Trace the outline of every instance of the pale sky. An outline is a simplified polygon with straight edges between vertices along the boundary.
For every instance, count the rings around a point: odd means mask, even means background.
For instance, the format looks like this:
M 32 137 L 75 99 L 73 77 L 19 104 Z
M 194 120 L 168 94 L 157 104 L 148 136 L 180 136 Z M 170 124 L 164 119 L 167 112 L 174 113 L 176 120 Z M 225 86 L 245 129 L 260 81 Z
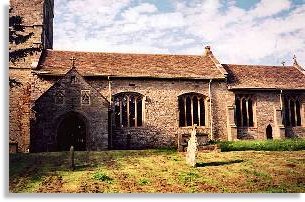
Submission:
M 304 67 L 305 63 L 305 0 L 171 0 L 55 0 L 54 37 L 54 50 L 70 50 L 104 52 L 145 53 L 174 54 L 183 54 L 202 55 L 204 51 L 204 46 L 210 45 L 214 54 L 221 63 L 281 65 L 282 60 L 291 66 L 294 53 L 299 63 Z

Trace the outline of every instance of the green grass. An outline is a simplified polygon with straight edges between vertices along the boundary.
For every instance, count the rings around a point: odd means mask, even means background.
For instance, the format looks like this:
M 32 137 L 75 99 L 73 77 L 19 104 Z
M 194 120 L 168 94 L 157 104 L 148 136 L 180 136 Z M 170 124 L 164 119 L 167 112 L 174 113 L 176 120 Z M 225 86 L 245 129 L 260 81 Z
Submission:
M 305 150 L 305 139 L 285 139 L 281 140 L 248 140 L 232 141 L 234 142 L 228 141 L 217 143 L 220 145 L 221 151 L 245 151 L 249 150 L 262 151 L 294 151 Z
M 198 153 L 197 158 L 197 167 L 193 168 L 187 165 L 185 161 L 186 153 L 178 152 L 169 149 L 155 150 L 84 152 L 75 152 L 75 162 L 76 166 L 74 171 L 70 170 L 68 152 L 58 152 L 30 154 L 10 154 L 9 181 L 9 191 L 21 193 L 26 192 L 36 193 L 38 192 L 53 193 L 136 193 L 140 192 L 151 193 L 218 193 L 227 192 L 231 193 L 282 192 L 305 192 L 305 151 L 245 151 Z

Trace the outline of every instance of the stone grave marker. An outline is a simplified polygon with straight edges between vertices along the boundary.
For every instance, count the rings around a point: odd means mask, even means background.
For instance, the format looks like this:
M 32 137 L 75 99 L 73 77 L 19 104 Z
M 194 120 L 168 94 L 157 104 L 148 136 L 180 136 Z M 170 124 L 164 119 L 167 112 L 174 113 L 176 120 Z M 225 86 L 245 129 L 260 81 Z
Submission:
M 197 148 L 198 144 L 196 134 L 196 130 L 197 126 L 198 125 L 194 124 L 191 134 L 191 136 L 189 140 L 188 141 L 187 152 L 186 159 L 186 163 L 191 166 L 194 167 L 196 166 L 196 155 L 198 150 Z
M 75 169 L 74 156 L 74 148 L 72 145 L 70 148 L 70 169 L 74 170 Z

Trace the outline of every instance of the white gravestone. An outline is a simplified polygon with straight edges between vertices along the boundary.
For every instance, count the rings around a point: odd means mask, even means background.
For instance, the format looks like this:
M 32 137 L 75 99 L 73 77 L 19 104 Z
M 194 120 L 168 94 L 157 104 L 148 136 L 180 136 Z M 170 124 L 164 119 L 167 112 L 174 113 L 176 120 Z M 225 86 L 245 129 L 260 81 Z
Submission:
M 193 167 L 197 166 L 196 165 L 196 161 L 197 147 L 198 146 L 196 134 L 196 126 L 197 126 L 195 123 L 192 130 L 190 139 L 188 141 L 187 151 L 186 160 L 187 164 L 188 164 Z

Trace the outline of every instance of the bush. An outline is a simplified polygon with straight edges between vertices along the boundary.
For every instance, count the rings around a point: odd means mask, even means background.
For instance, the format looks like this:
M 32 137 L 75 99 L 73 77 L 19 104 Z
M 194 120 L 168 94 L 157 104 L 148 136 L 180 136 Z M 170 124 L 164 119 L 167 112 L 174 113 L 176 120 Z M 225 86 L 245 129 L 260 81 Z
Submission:
M 146 185 L 150 183 L 150 181 L 148 179 L 144 178 L 143 178 L 139 180 L 139 184 L 142 185 Z
M 188 183 L 189 183 L 196 180 L 198 177 L 199 179 L 199 175 L 197 173 L 191 172 L 184 172 L 180 173 L 178 178 L 180 182 L 185 183 L 183 184 Z
M 93 177 L 94 179 L 99 180 L 106 182 L 111 182 L 113 179 L 105 174 L 105 173 L 98 172 L 94 174 Z
M 282 140 L 247 140 L 233 141 L 235 142 L 230 141 L 226 141 L 218 143 L 221 149 L 221 151 L 244 151 L 248 150 L 263 151 L 292 151 L 305 150 L 305 139 L 284 139 Z

